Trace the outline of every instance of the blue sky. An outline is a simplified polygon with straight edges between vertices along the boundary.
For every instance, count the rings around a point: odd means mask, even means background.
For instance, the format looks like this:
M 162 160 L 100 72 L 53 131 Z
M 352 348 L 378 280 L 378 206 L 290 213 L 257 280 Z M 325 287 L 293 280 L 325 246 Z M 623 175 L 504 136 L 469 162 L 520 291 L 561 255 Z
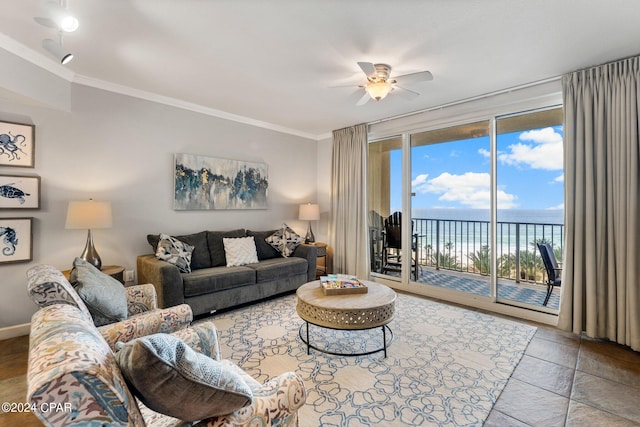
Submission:
M 556 126 L 522 132 L 498 135 L 498 209 L 563 209 L 563 159 L 562 126 Z M 490 162 L 489 155 L 489 136 L 472 139 L 417 147 L 412 149 L 412 191 L 417 194 L 412 199 L 412 208 L 466 208 L 489 209 Z M 395 208 L 401 207 L 401 150 L 391 152 L 391 206 Z

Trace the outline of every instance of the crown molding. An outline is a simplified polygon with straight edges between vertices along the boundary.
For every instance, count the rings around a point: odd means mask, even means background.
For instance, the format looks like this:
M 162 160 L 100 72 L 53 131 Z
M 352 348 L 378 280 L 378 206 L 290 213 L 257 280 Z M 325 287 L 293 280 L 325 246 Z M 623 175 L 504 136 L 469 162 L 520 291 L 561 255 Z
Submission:
M 162 104 L 219 118 L 304 138 L 316 141 L 321 140 L 324 136 L 314 134 L 235 114 L 178 99 L 149 92 L 78 74 L 66 67 L 57 64 L 44 55 L 29 48 L 0 32 L 0 47 L 40 68 L 57 76 L 73 84 L 78 84 Z
M 266 122 L 208 107 L 178 99 L 113 83 L 76 74 L 73 80 L 73 83 L 133 97 L 203 114 L 270 130 L 293 135 L 317 141 L 319 136 L 313 134 Z
M 44 55 L 31 49 L 9 37 L 4 34 L 0 33 L 0 47 L 9 52 L 69 82 L 72 82 L 75 75 L 73 71 L 61 65 L 57 64 Z

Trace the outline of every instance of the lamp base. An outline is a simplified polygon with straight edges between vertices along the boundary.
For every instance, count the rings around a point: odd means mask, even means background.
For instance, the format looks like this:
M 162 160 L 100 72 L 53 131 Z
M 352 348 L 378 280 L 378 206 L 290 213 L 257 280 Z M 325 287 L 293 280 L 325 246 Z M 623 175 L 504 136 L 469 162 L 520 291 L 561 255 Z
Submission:
M 308 229 L 305 238 L 305 243 L 307 244 L 311 244 L 315 243 L 315 239 L 311 226 L 311 222 L 309 222 Z
M 92 234 L 89 228 L 88 232 L 86 245 L 80 257 L 82 259 L 88 263 L 94 266 L 99 270 L 101 269 L 102 263 L 101 259 L 95 248 L 93 244 Z

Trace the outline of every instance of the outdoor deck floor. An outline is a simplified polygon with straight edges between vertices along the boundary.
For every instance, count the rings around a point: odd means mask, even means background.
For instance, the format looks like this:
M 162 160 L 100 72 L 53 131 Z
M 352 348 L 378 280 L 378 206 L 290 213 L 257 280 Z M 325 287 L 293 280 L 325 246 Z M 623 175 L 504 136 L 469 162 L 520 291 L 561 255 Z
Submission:
M 438 270 L 420 265 L 418 282 L 436 286 L 484 296 L 490 296 L 490 284 L 489 277 L 475 274 Z M 523 283 L 517 283 L 511 280 L 499 279 L 498 286 L 498 298 L 525 303 L 542 307 L 546 293 L 547 286 L 543 284 Z M 558 309 L 560 300 L 560 288 L 553 289 L 553 291 L 546 307 L 550 309 Z

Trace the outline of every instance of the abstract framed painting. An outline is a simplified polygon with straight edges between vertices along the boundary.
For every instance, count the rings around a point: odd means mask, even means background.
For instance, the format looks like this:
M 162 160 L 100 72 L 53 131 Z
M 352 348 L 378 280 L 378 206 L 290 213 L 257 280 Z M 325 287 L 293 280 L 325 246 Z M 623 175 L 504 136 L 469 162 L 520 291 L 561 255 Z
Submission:
M 0 121 L 0 166 L 9 166 L 33 168 L 35 155 L 35 126 L 32 125 Z
M 236 209 L 267 209 L 268 167 L 267 163 L 251 162 L 210 157 L 189 154 L 175 153 L 174 158 L 174 210 L 213 210 Z
M 33 252 L 32 243 L 32 229 L 33 217 L 27 217 L 25 218 L 0 218 L 0 264 L 23 262 L 31 261 Z
M 40 176 L 5 175 L 0 175 L 0 209 L 38 209 L 40 206 Z

